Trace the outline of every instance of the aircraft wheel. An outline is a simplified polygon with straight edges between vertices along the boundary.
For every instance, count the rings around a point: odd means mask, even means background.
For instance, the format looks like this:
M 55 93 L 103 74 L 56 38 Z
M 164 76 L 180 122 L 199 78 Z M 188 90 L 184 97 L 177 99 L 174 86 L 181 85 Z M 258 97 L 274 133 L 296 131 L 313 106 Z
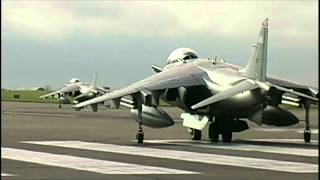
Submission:
M 232 142 L 232 132 L 226 132 L 222 133 L 222 138 L 223 142 L 228 142 L 228 143 Z
M 219 132 L 217 127 L 214 122 L 211 122 L 209 125 L 208 135 L 210 140 L 212 141 L 210 142 L 218 142 L 219 140 Z
M 61 108 L 61 104 L 60 103 L 58 107 L 59 107 L 60 110 Z
M 140 144 L 142 144 L 144 139 L 144 134 L 142 130 L 143 129 L 139 129 L 136 134 L 137 143 Z
M 201 130 L 193 129 L 192 130 L 191 134 L 192 140 L 201 140 L 201 136 L 202 134 Z
M 304 130 L 304 140 L 307 144 L 308 143 L 311 141 L 311 131 L 309 130 Z

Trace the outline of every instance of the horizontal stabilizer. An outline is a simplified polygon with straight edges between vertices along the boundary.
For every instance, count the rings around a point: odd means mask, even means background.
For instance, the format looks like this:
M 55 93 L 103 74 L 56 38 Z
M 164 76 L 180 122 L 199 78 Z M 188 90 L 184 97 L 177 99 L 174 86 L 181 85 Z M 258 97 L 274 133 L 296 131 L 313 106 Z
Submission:
M 309 87 L 308 88 L 312 93 L 312 94 L 318 98 L 319 98 L 319 91 L 316 89 Z
M 252 90 L 258 88 L 258 86 L 257 84 L 253 84 L 247 81 L 243 81 L 226 90 L 221 92 L 216 95 L 210 97 L 196 104 L 191 107 L 193 109 L 195 109 L 206 106 L 210 104 L 216 103 L 216 102 L 227 99 L 233 96 L 243 92 L 245 91 Z
M 272 84 L 268 82 L 265 83 L 269 86 L 270 86 L 274 87 L 279 90 L 284 92 L 288 93 L 301 97 L 314 101 L 318 102 L 319 100 L 318 98 L 307 95 L 299 92 L 295 91 L 292 89 L 285 88 L 274 84 Z

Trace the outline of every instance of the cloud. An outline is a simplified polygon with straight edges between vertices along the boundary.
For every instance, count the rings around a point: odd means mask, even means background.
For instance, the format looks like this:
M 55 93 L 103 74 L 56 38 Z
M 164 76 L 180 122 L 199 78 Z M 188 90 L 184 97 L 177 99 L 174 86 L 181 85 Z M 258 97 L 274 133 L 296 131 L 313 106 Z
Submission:
M 28 1 L 23 2 L 21 1 L 8 1 L 4 2 L 3 15 L 4 22 L 3 26 L 4 30 L 4 33 L 9 32 L 13 32 L 24 35 L 42 39 L 54 39 L 70 35 L 74 29 L 77 20 L 72 15 L 67 9 L 61 8 L 61 4 L 53 3 L 49 2 L 43 3 Z
M 144 37 L 176 38 L 183 37 L 196 33 L 212 36 L 223 36 L 231 38 L 242 38 L 253 37 L 252 34 L 256 34 L 258 25 L 260 24 L 264 17 L 269 17 L 273 37 L 281 37 L 283 41 L 302 43 L 307 45 L 314 42 L 318 37 L 318 6 L 316 6 L 317 1 L 306 1 L 302 2 L 290 1 L 279 1 L 281 2 L 267 1 L 260 2 L 246 1 L 242 2 L 224 1 L 213 2 L 209 1 L 162 2 L 137 1 L 131 2 L 93 1 L 95 2 L 45 1 L 4 1 L 4 32 L 8 31 L 41 39 L 60 40 L 68 37 L 77 32 L 81 32 L 88 36 L 98 37 L 116 35 L 125 35 L 139 38 Z

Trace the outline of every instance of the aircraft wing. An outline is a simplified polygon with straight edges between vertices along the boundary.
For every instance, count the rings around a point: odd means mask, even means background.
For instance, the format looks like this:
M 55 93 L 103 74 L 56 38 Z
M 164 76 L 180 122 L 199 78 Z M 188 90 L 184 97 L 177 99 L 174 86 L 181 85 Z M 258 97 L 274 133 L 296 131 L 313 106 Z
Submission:
M 202 77 L 206 75 L 205 71 L 190 63 L 191 64 L 185 64 L 167 69 L 151 76 L 150 77 L 132 84 L 124 88 L 116 90 L 102 96 L 80 103 L 74 106 L 77 108 L 109 100 L 120 98 L 124 96 L 131 95 L 144 90 L 154 91 L 159 90 L 172 88 L 183 87 L 193 86 L 200 85 L 206 85 Z
M 204 100 L 190 107 L 193 109 L 197 109 L 197 108 L 205 106 L 231 97 L 240 93 L 258 88 L 258 85 L 250 83 L 250 82 L 246 81 L 243 81 L 226 90 L 219 93 Z
M 77 91 L 79 90 L 79 86 L 77 85 L 70 85 L 61 89 L 50 93 L 45 95 L 40 96 L 39 98 L 43 99 L 44 98 L 49 97 L 53 95 L 58 94 L 70 92 Z

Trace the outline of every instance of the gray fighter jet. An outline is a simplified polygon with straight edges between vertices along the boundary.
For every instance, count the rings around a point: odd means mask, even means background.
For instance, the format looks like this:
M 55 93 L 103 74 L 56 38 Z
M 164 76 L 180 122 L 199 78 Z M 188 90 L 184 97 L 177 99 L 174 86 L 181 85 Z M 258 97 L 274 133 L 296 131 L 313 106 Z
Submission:
M 38 98 L 44 99 L 50 97 L 54 98 L 56 95 L 59 100 L 59 108 L 61 108 L 61 99 L 65 98 L 66 96 L 70 96 L 74 98 L 74 103 L 77 103 L 85 101 L 97 97 L 95 96 L 103 95 L 109 92 L 109 89 L 108 89 L 101 87 L 97 87 L 96 83 L 97 81 L 97 74 L 95 73 L 91 84 L 85 82 L 81 82 L 79 78 L 73 78 L 67 83 L 65 83 L 65 87 L 56 91 L 41 96 Z M 89 108 L 85 108 L 85 110 L 89 110 L 95 112 L 97 111 L 97 105 L 90 105 Z M 80 110 L 80 108 L 76 109 L 75 107 L 75 110 Z
M 120 104 L 131 108 L 131 112 L 135 119 L 139 124 L 136 136 L 138 143 L 143 143 L 144 135 L 142 129 L 142 125 L 158 128 L 168 127 L 174 124 L 173 119 L 164 111 L 159 107 L 159 98 L 186 111 L 180 115 L 183 120 L 183 125 L 191 129 L 192 139 L 197 140 L 201 139 L 201 130 L 209 123 L 209 138 L 214 142 L 219 141 L 219 135 L 222 135 L 223 142 L 232 142 L 232 133 L 243 131 L 249 128 L 246 119 L 260 125 L 287 126 L 298 123 L 299 119 L 293 114 L 286 110 L 279 107 L 282 102 L 291 102 L 299 105 L 303 105 L 306 111 L 304 138 L 305 142 L 310 142 L 311 136 L 309 117 L 309 109 L 310 103 L 318 102 L 319 94 L 317 90 L 298 83 L 266 75 L 267 65 L 268 25 L 268 19 L 265 19 L 259 32 L 256 44 L 253 48 L 249 61 L 246 67 L 242 67 L 227 63 L 222 60 L 214 60 L 199 58 L 198 54 L 193 50 L 189 48 L 179 48 L 173 51 L 169 56 L 166 64 L 163 68 L 153 65 L 152 67 L 157 73 L 143 80 L 139 81 L 121 89 L 113 91 L 105 95 L 78 104 L 73 107 L 77 108 L 105 101 L 110 101 L 118 107 Z M 132 96 L 132 100 L 121 100 L 121 98 L 128 95 Z

